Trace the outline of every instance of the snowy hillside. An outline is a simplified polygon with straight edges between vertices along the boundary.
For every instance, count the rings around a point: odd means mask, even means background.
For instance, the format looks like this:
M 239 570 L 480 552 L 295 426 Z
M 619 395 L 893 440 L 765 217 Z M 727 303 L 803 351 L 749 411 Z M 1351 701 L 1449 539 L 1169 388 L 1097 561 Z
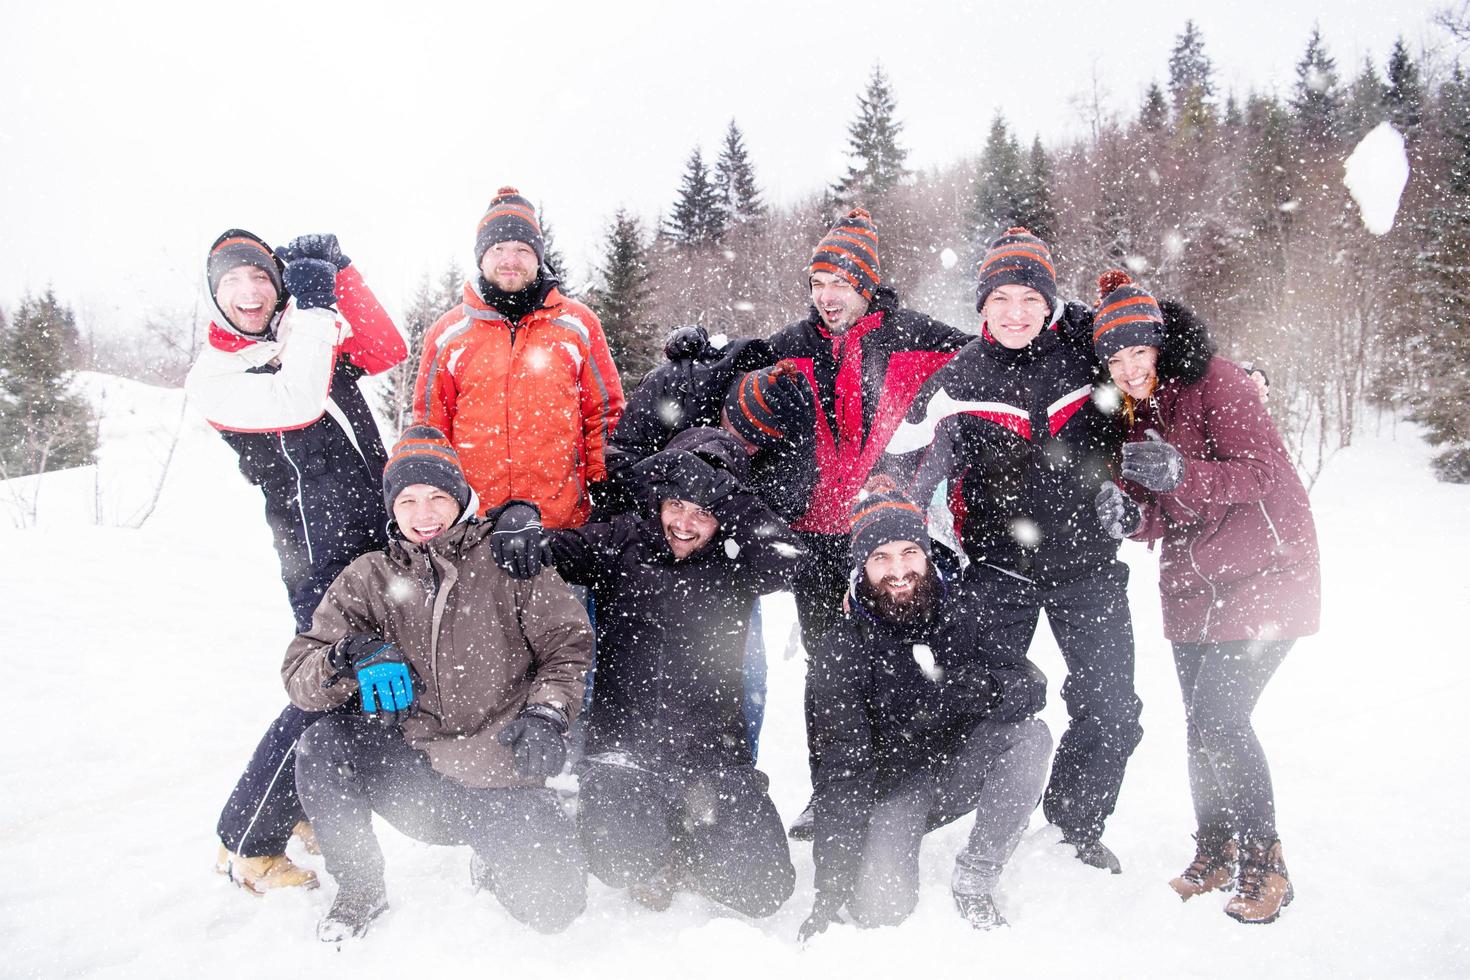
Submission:
M 313 937 L 334 888 L 254 899 L 212 873 L 215 816 L 261 730 L 284 701 L 277 672 L 292 623 L 257 494 L 239 476 L 233 457 L 199 419 L 188 416 L 153 515 L 140 529 L 127 528 L 150 498 L 180 416 L 180 393 L 91 376 L 84 384 L 106 394 L 100 467 L 46 478 L 34 529 L 12 529 L 0 510 L 0 592 L 6 599 L 0 646 L 7 736 L 0 744 L 0 974 L 7 976 L 288 976 L 849 977 L 973 976 L 1204 977 L 1470 976 L 1470 863 L 1462 839 L 1470 791 L 1461 716 L 1470 688 L 1464 625 L 1470 618 L 1470 589 L 1460 561 L 1470 550 L 1470 489 L 1433 482 L 1426 449 L 1409 426 L 1364 437 L 1332 460 L 1312 495 L 1323 549 L 1324 632 L 1297 645 L 1266 694 L 1255 719 L 1274 768 L 1284 851 L 1298 898 L 1273 927 L 1247 928 L 1224 917 L 1217 895 L 1182 905 L 1165 884 L 1192 856 L 1182 709 L 1159 617 L 1154 554 L 1129 543 L 1145 738 L 1134 758 L 1106 838 L 1126 870 L 1115 878 L 1076 863 L 1037 817 L 1004 878 L 998 900 L 1013 926 L 997 934 L 974 934 L 951 910 L 947 876 L 966 826 L 953 826 L 926 839 L 921 906 L 903 927 L 868 932 L 836 927 L 802 951 L 793 938 L 811 903 L 810 844 L 794 844 L 798 894 L 772 919 L 751 923 L 686 893 L 660 915 L 593 881 L 587 914 L 562 936 L 542 938 L 514 923 L 489 896 L 470 893 L 467 849 L 430 848 L 383 828 L 392 909 L 360 943 L 335 951 Z M 775 596 L 766 608 L 772 691 L 761 760 L 783 817 L 794 817 L 809 793 L 800 707 L 803 664 L 782 658 L 794 613 L 788 596 Z M 1053 681 L 1047 721 L 1061 732 L 1060 661 L 1044 630 L 1035 659 Z M 0 501 L 12 501 L 36 488 L 0 485 Z

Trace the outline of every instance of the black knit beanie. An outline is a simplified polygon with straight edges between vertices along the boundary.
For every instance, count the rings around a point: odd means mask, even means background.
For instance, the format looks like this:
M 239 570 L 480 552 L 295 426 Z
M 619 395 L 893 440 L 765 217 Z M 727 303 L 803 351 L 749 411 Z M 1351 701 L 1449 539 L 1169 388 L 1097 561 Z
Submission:
M 394 503 L 401 492 L 409 486 L 424 484 L 444 490 L 459 502 L 461 516 L 470 503 L 470 488 L 465 480 L 457 453 L 440 430 L 430 425 L 414 425 L 404 431 L 396 444 L 383 473 L 384 501 L 388 514 L 392 516 Z
M 261 269 L 269 274 L 279 297 L 284 297 L 282 266 L 271 248 L 260 237 L 241 229 L 230 229 L 221 234 L 211 246 L 207 261 L 207 274 L 211 297 L 217 296 L 220 280 L 228 271 L 241 266 L 248 265 Z
M 494 245 L 502 242 L 515 241 L 531 245 L 540 263 L 544 261 L 545 244 L 534 206 L 515 187 L 505 186 L 498 191 L 478 225 L 475 247 L 475 265 L 480 266 L 486 252 Z
M 991 244 L 977 271 L 976 309 L 981 312 L 990 293 L 1002 285 L 1021 285 L 1035 290 L 1045 298 L 1050 312 L 1055 314 L 1057 305 L 1057 286 L 1050 252 L 1046 244 L 1023 227 L 1013 227 Z
M 881 281 L 878 251 L 878 234 L 868 212 L 861 208 L 855 208 L 837 221 L 820 241 L 813 254 L 807 269 L 808 275 L 815 272 L 829 273 L 846 278 L 864 298 L 870 301 Z
M 850 558 L 854 568 L 861 568 L 876 548 L 895 541 L 912 541 L 921 546 L 927 555 L 933 555 L 924 511 L 895 488 L 869 491 L 860 495 L 852 510 L 850 521 Z
M 1162 347 L 1164 339 L 1162 312 L 1158 303 L 1150 293 L 1135 284 L 1126 272 L 1114 269 L 1104 273 L 1098 280 L 1100 301 L 1093 318 L 1093 343 L 1097 356 L 1104 361 L 1120 351 L 1136 346 Z

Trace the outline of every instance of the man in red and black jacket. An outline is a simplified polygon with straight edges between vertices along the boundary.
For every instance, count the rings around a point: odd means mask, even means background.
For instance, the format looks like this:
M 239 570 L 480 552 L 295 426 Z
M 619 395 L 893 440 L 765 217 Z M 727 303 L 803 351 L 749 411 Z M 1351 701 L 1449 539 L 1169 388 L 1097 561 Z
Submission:
M 769 340 L 777 358 L 793 361 L 806 377 L 816 397 L 815 449 L 818 480 L 805 513 L 791 523 L 811 553 L 793 583 L 804 644 L 810 652 L 840 619 L 848 572 L 848 522 L 853 504 L 923 383 L 973 337 L 928 316 L 900 306 L 897 292 L 881 283 L 877 233 L 868 212 L 858 207 L 839 220 L 817 246 L 807 268 L 812 304 L 806 317 L 783 328 Z M 811 729 L 811 703 L 807 700 L 808 733 Z
M 207 262 L 208 289 L 220 316 L 210 324 L 208 342 L 185 381 L 188 398 L 238 455 L 241 474 L 260 489 L 299 634 L 309 628 L 315 608 L 336 576 L 358 556 L 386 545 L 387 518 L 380 487 L 388 456 L 358 379 L 390 369 L 407 356 L 402 336 L 332 235 L 304 235 L 275 252 L 255 234 L 233 228 L 214 241 Z M 283 852 L 295 825 L 304 819 L 290 763 L 297 737 L 319 716 L 288 705 L 266 732 L 221 814 L 219 870 L 253 892 L 281 886 L 315 886 L 315 875 L 292 864 Z

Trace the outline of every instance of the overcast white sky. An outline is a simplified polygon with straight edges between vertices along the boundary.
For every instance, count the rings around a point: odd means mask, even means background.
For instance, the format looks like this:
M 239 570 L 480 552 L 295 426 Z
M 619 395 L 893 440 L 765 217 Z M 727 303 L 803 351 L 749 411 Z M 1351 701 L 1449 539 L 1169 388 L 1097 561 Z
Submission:
M 712 159 L 730 117 L 741 125 L 767 198 L 782 203 L 820 188 L 843 171 L 846 129 L 873 63 L 880 60 L 894 87 L 912 166 L 934 166 L 977 153 L 998 107 L 1023 137 L 1055 143 L 1079 129 L 1072 98 L 1090 87 L 1095 67 L 1116 108 L 1132 111 L 1150 80 L 1166 81 L 1168 51 L 1188 16 L 1200 25 L 1222 89 L 1287 89 L 1313 23 L 1319 23 L 1344 77 L 1352 78 L 1369 55 L 1381 69 L 1394 37 L 1402 33 L 1416 50 L 1437 37 L 1428 24 L 1439 0 L 1348 0 L 1336 4 L 1265 0 L 1193 5 L 1166 0 L 1044 3 L 748 0 L 734 3 L 431 2 L 41 3 L 0 0 L 0 305 L 12 310 L 22 293 L 49 285 L 99 328 L 135 325 L 150 309 L 187 307 L 198 294 L 204 252 L 220 230 L 240 225 L 278 244 L 301 232 L 331 230 L 393 311 L 427 270 L 472 260 L 473 230 L 495 188 L 510 182 L 543 206 L 578 281 L 590 272 L 606 220 L 621 205 L 652 219 L 672 201 L 687 155 L 697 141 Z

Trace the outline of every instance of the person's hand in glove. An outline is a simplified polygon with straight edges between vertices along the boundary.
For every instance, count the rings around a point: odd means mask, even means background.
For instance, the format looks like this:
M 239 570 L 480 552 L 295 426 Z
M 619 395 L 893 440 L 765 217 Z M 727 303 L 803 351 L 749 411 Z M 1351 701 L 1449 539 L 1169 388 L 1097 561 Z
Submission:
M 1177 488 L 1184 478 L 1186 470 L 1185 459 L 1175 447 L 1164 441 L 1156 430 L 1149 428 L 1146 432 L 1147 441 L 1125 443 L 1122 452 L 1122 477 L 1150 490 L 1158 492 L 1170 492 Z
M 535 577 L 542 569 L 553 565 L 550 544 L 543 537 L 539 509 L 533 504 L 521 501 L 512 501 L 504 506 L 497 518 L 491 537 L 491 550 L 497 564 L 515 579 L 529 579 Z
M 1095 510 L 1101 526 L 1115 539 L 1121 540 L 1136 531 L 1141 521 L 1141 511 L 1137 504 L 1115 483 L 1110 481 L 1104 483 L 1095 499 Z
M 530 778 L 545 778 L 559 774 L 565 761 L 566 747 L 564 736 L 567 727 L 565 718 L 554 707 L 538 704 L 528 704 L 497 736 L 499 742 L 512 749 L 515 768 L 523 776 Z
M 652 492 L 656 500 L 676 499 L 690 501 L 708 509 L 740 488 L 739 481 L 730 473 L 709 463 L 694 453 L 684 450 L 666 450 L 644 459 L 633 467 L 633 472 Z
M 314 258 L 298 258 L 286 264 L 283 275 L 283 279 L 287 290 L 296 300 L 297 307 L 301 309 L 324 308 L 334 308 L 337 300 L 335 289 L 337 269 L 330 261 Z
M 840 906 L 834 907 L 824 894 L 819 892 L 812 911 L 799 928 L 798 939 L 801 944 L 805 944 L 818 935 L 826 931 L 831 924 L 842 922 L 839 914 Z
M 330 684 L 351 672 L 356 674 L 363 713 L 373 715 L 385 726 L 397 726 L 417 709 L 413 671 L 402 651 L 395 645 L 371 634 L 353 634 L 339 640 L 328 651 L 327 660 L 334 673 L 326 682 Z
M 330 262 L 339 270 L 347 269 L 352 260 L 342 253 L 336 236 L 332 234 L 308 234 L 299 236 L 286 245 L 276 249 L 276 253 L 283 263 L 288 264 L 298 259 L 305 258 L 321 259 Z
M 944 674 L 945 687 L 944 696 L 953 706 L 956 711 L 966 717 L 982 716 L 992 708 L 996 690 L 996 683 L 993 675 L 982 666 L 966 664 L 952 668 Z
M 692 360 L 708 354 L 709 344 L 707 331 L 702 326 L 692 325 L 681 325 L 671 329 L 665 341 L 664 348 L 665 357 L 671 361 Z

